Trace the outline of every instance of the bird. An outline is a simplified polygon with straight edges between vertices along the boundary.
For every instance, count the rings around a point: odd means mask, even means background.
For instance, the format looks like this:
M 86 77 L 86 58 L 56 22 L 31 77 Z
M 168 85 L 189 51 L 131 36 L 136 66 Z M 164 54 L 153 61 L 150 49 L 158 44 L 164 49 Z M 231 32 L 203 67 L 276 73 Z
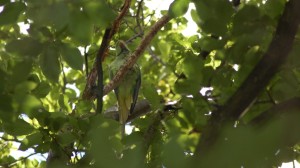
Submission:
M 137 100 L 139 91 L 141 84 L 141 73 L 139 65 L 135 63 L 132 68 L 130 68 L 123 78 L 120 83 L 114 90 L 117 100 L 118 103 L 119 121 L 121 125 L 121 136 L 124 137 L 125 133 L 125 127 L 128 117 L 133 111 L 135 107 Z M 131 51 L 130 50 L 124 41 L 121 40 L 117 43 L 116 48 L 116 57 L 114 61 L 109 65 L 110 72 L 109 76 L 110 80 L 112 80 L 118 71 L 124 64 L 129 56 L 131 55 Z

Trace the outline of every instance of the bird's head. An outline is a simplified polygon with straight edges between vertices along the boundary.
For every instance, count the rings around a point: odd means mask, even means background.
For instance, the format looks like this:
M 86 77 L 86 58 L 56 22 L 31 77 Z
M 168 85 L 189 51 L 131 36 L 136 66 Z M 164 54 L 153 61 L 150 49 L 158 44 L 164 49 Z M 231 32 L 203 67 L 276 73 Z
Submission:
M 121 55 L 125 56 L 128 55 L 128 54 L 130 51 L 127 45 L 126 46 L 126 42 L 122 40 L 121 40 L 117 43 L 116 50 L 117 56 L 123 56 Z

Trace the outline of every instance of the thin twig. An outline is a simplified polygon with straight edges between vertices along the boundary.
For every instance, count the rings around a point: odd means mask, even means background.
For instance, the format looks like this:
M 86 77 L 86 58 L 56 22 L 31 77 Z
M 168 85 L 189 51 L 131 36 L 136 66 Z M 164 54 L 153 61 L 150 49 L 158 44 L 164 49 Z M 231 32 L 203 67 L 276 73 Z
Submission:
M 61 66 L 63 77 L 63 83 L 62 92 L 64 95 L 66 88 L 67 80 L 66 75 L 64 70 L 64 66 L 61 60 L 60 59 L 61 65 Z
M 89 71 L 88 67 L 89 69 L 88 64 L 88 59 L 87 46 L 85 46 L 84 49 L 84 53 L 85 63 L 86 77 L 88 77 Z
M 137 29 L 138 28 L 140 33 L 142 33 L 143 32 L 142 25 L 141 25 L 139 16 L 141 15 L 142 20 L 143 18 L 143 7 L 142 3 L 143 5 L 143 0 L 142 0 L 138 2 L 138 6 L 136 16 Z
M 140 32 L 142 33 L 139 33 L 131 37 L 130 39 L 126 40 L 126 43 L 130 43 L 131 42 L 137 38 L 139 37 L 142 38 L 144 34 L 144 32 Z
M 17 163 L 17 162 L 22 161 L 23 161 L 34 155 L 39 154 L 37 153 L 32 153 L 26 156 L 27 157 L 22 157 L 9 164 L 8 167 L 11 167 Z M 5 163 L 4 162 L 4 164 L 5 164 Z
M 292 113 L 300 110 L 300 98 L 298 97 L 297 97 L 279 103 L 274 105 L 267 110 L 262 113 L 253 119 L 252 119 L 250 123 L 251 125 L 260 126 L 266 123 L 271 120 L 277 116 L 283 115 L 286 113 Z
M 18 140 L 17 138 L 9 139 L 4 137 L 0 137 L 0 139 L 4 140 L 5 141 L 10 141 L 17 142 L 21 143 L 23 141 Z

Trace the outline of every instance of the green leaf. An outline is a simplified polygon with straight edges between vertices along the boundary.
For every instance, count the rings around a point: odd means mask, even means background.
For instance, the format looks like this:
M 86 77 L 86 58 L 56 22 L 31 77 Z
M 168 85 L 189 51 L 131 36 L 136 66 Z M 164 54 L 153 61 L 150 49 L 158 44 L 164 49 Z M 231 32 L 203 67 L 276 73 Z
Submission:
M 176 93 L 178 93 L 184 95 L 188 95 L 198 93 L 201 87 L 198 83 L 193 80 L 189 79 L 185 79 L 181 78 L 177 80 L 176 81 L 174 87 Z
M 85 11 L 93 23 L 97 24 L 99 27 L 104 28 L 108 27 L 114 20 L 116 16 L 116 15 L 113 11 L 108 5 L 106 1 L 102 0 L 97 0 L 99 1 L 88 1 L 85 5 L 83 10 Z
M 0 162 L 0 164 L 11 163 L 16 162 L 16 160 L 13 156 L 9 155 L 7 156 L 2 156 Z
M 169 142 L 164 145 L 164 147 L 163 152 L 164 150 L 163 157 L 163 163 L 166 167 L 170 167 L 175 168 L 185 167 L 186 164 L 184 150 L 180 147 L 178 143 L 175 139 L 171 139 Z
M 10 121 L 13 117 L 14 113 L 13 112 L 13 100 L 11 96 L 10 95 L 0 94 L 0 118 L 4 121 Z
M 25 95 L 27 96 L 23 97 L 23 101 L 21 102 L 20 103 L 20 110 L 22 110 L 22 112 L 29 113 L 27 114 L 35 112 L 37 110 L 42 107 L 41 105 L 41 101 L 34 96 L 30 95 Z
M 30 113 L 36 110 L 41 107 L 41 103 L 39 99 L 38 99 L 34 96 L 30 94 L 29 93 L 36 87 L 36 83 L 29 81 L 24 81 L 16 85 L 16 86 L 14 90 L 15 94 L 14 93 L 14 98 L 16 102 L 19 106 L 19 110 L 26 113 Z
M 13 73 L 11 77 L 11 81 L 12 85 L 18 84 L 19 83 L 27 79 L 28 76 L 32 69 L 32 60 L 28 59 L 24 59 L 23 61 L 17 63 L 14 68 L 13 71 Z
M 10 0 L 0 0 L 0 4 L 1 6 L 6 4 L 10 2 Z
M 204 66 L 204 62 L 201 58 L 194 55 L 187 55 L 183 61 L 183 65 L 182 69 L 184 73 L 187 77 L 188 78 L 192 79 L 196 81 L 202 81 L 202 76 L 201 72 Z
M 295 77 L 293 73 L 288 71 L 283 71 L 281 72 L 280 73 L 281 79 L 276 82 L 274 86 L 272 86 L 271 91 L 273 99 L 274 99 L 279 102 L 282 101 L 287 100 L 291 98 L 299 96 L 300 92 L 299 82 Z
M 281 13 L 283 9 L 286 2 L 285 0 L 274 0 L 270 1 L 266 1 L 265 5 L 263 6 L 266 12 L 265 13 L 275 19 L 277 19 Z
M 144 95 L 146 99 L 150 102 L 153 109 L 158 109 L 160 104 L 160 96 L 159 96 L 155 87 L 153 84 L 147 83 L 149 84 L 144 84 L 142 88 L 143 95 Z
M 61 145 L 66 146 L 70 145 L 72 143 L 76 140 L 76 136 L 74 135 L 70 132 L 65 132 L 60 134 L 59 134 L 57 138 L 58 138 L 58 141 Z
M 209 34 L 213 34 L 218 36 L 222 36 L 226 35 L 228 25 L 234 12 L 231 3 L 226 0 L 204 0 L 200 1 L 194 0 L 194 1 L 198 15 L 200 19 L 200 22 L 195 22 L 200 26 L 202 30 Z
M 34 127 L 33 127 L 28 123 L 21 119 L 18 119 L 12 122 L 8 122 L 3 124 L 3 127 L 5 131 L 6 132 L 11 135 L 13 136 L 17 136 L 26 135 L 31 133 L 35 130 Z
M 233 29 L 232 31 L 234 35 L 248 34 L 253 32 L 259 28 L 259 20 L 261 16 L 261 12 L 256 5 L 247 5 L 237 12 L 233 19 Z M 249 15 L 249 13 L 252 13 L 252 15 Z M 265 28 L 265 26 L 261 25 L 264 26 L 261 28 Z
M 183 15 L 187 12 L 189 5 L 189 0 L 174 0 L 176 1 L 172 2 L 169 8 L 169 11 L 168 12 L 171 17 L 178 17 Z
M 76 91 L 72 89 L 67 88 L 65 91 L 65 95 L 71 100 L 72 99 L 76 99 L 76 95 L 77 97 L 76 92 Z
M 9 112 L 12 111 L 13 107 L 12 109 L 12 100 L 11 96 L 2 94 L 0 94 L 0 101 L 1 99 L 0 104 L 0 109 L 1 111 L 5 111 Z
M 164 41 L 161 41 L 158 45 L 160 51 L 164 57 L 168 57 L 170 53 L 171 49 L 171 44 L 168 43 Z
M 58 82 L 58 80 L 60 72 L 60 67 L 58 57 L 59 59 L 59 53 L 57 48 L 51 45 L 44 50 L 40 56 L 39 63 L 40 61 L 40 66 L 44 75 L 51 81 L 54 82 Z
M 225 41 L 224 40 L 220 40 L 215 38 L 209 37 L 206 36 L 206 37 L 201 38 L 201 40 L 199 40 L 200 45 L 202 50 L 206 51 L 210 51 L 218 49 L 222 49 L 225 44 Z
M 69 13 L 69 9 L 66 3 L 65 3 L 61 1 L 57 2 L 58 1 L 55 2 L 50 4 L 47 2 L 39 4 L 40 3 L 34 3 L 28 10 L 28 17 L 36 24 L 40 26 L 51 26 L 59 30 L 63 28 L 68 24 L 70 15 Z
M 7 43 L 7 44 L 5 47 L 6 51 L 12 53 L 17 54 L 17 55 L 22 57 L 27 56 L 35 57 L 40 53 L 42 48 L 43 48 L 41 43 L 38 41 L 32 38 L 28 37 L 17 40 L 13 40 Z
M 20 14 L 24 11 L 26 7 L 24 3 L 18 2 L 11 2 L 13 3 L 8 3 L 5 5 L 4 6 L 3 10 L 0 14 L 0 26 L 8 24 L 12 24 L 17 22 L 18 19 Z M 2 2 L 0 2 L 1 3 L 7 3 L 4 1 Z
M 72 47 L 70 45 L 64 44 L 63 46 L 62 44 L 61 53 L 62 57 L 67 64 L 72 68 L 78 70 L 82 70 L 83 64 L 83 58 L 78 48 Z
M 194 22 L 198 24 L 200 24 L 201 20 L 199 16 L 198 15 L 196 10 L 192 9 L 191 12 L 191 16 Z
M 85 100 L 79 100 L 76 104 L 76 108 L 78 109 L 79 113 L 85 113 L 91 110 L 94 104 L 93 103 L 93 102 Z
M 89 45 L 91 40 L 92 34 L 93 26 L 91 21 L 86 14 L 87 13 L 77 11 L 73 11 L 71 15 L 70 22 L 68 28 L 73 38 L 81 44 L 84 45 Z
M 48 119 L 51 114 L 47 111 L 44 110 L 44 109 L 40 109 L 36 111 L 34 111 L 31 113 L 27 113 L 27 114 L 30 118 L 34 118 L 38 120 L 39 124 L 42 126 L 49 126 L 46 123 Z
M 37 87 L 31 92 L 38 98 L 42 98 L 46 96 L 48 96 L 46 95 L 50 92 L 51 88 L 49 84 L 47 83 L 49 82 L 42 81 L 42 82 L 37 85 Z
M 56 132 L 57 131 L 61 130 L 65 125 L 68 121 L 64 112 L 49 112 L 50 116 L 46 118 L 45 119 L 45 124 L 48 125 L 49 129 Z
M 14 91 L 17 95 L 20 94 L 24 94 L 28 93 L 35 88 L 37 84 L 35 82 L 29 81 L 24 81 L 19 83 L 14 87 Z
M 181 77 L 180 77 L 176 80 L 174 88 L 177 93 L 185 94 L 189 95 L 190 94 L 198 94 L 203 80 L 203 74 L 201 73 L 204 66 L 204 61 L 199 57 L 195 56 L 197 55 L 185 53 L 187 54 L 184 59 L 181 66 L 177 68 L 184 72 L 183 73 Z
M 1 69 L 0 70 L 0 93 L 3 93 L 6 88 L 4 87 L 6 87 L 6 83 L 8 79 L 8 74 L 7 76 L 6 72 Z
M 59 97 L 58 102 L 61 108 L 65 110 L 66 111 L 71 111 L 72 110 L 70 106 L 69 99 L 69 97 L 65 95 L 61 94 Z
M 32 134 L 31 134 L 27 136 L 25 136 L 27 137 L 23 139 L 20 146 L 19 145 L 19 150 L 25 151 L 29 148 L 35 146 L 33 145 L 37 145 L 41 143 L 42 143 L 43 134 L 42 136 L 41 132 L 37 132 Z
M 45 153 L 49 152 L 50 148 L 50 143 L 51 142 L 47 141 L 45 142 L 44 142 L 40 144 L 35 148 L 35 152 L 40 153 Z

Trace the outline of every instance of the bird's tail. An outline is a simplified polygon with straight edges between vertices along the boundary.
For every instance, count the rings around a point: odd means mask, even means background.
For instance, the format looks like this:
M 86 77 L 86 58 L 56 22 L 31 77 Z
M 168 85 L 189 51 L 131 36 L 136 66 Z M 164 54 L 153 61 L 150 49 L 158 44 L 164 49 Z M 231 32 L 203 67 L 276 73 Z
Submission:
M 121 125 L 121 132 L 122 138 L 124 137 L 125 133 L 125 128 L 126 122 L 128 118 L 129 112 L 129 108 L 126 103 L 125 101 L 119 101 L 119 121 Z
M 125 135 L 125 123 L 121 123 L 121 138 L 123 139 Z

